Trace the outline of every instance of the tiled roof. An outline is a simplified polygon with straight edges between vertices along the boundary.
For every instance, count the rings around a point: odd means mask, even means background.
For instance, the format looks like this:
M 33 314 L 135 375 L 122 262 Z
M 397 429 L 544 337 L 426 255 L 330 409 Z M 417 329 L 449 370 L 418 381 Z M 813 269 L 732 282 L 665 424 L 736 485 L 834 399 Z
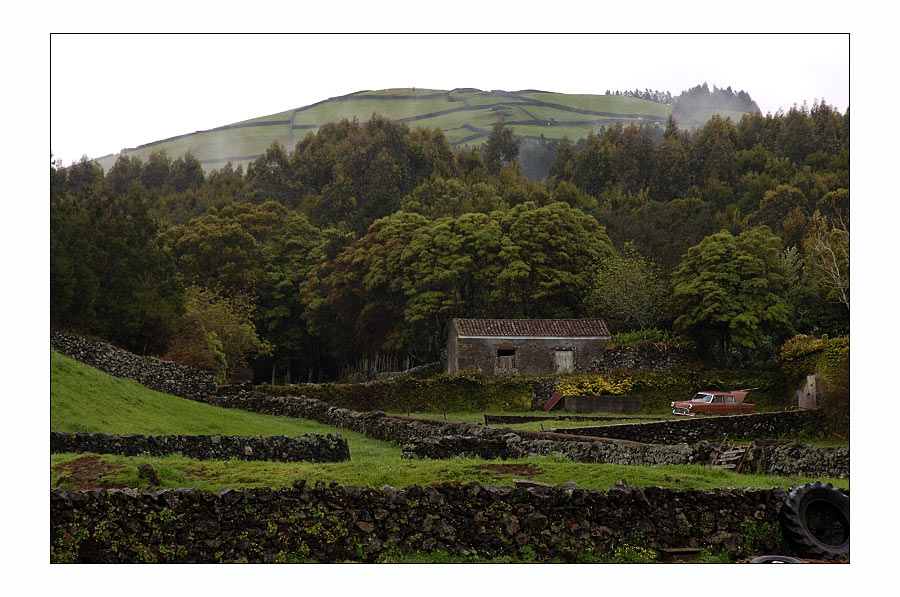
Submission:
M 609 336 L 610 334 L 603 320 L 596 319 L 455 319 L 456 329 L 460 335 L 471 336 L 489 336 L 512 337 L 522 336 L 541 337 L 578 337 Z

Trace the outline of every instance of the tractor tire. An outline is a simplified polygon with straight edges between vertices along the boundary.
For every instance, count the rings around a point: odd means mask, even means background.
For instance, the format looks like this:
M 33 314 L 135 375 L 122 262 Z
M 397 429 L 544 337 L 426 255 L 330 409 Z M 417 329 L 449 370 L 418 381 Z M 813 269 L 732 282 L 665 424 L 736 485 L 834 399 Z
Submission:
M 777 555 L 763 555 L 752 559 L 747 562 L 752 564 L 765 563 L 787 563 L 791 564 L 800 563 L 806 563 L 799 559 L 787 556 Z
M 796 487 L 791 490 L 782 507 L 780 514 L 781 527 L 785 537 L 798 552 L 804 556 L 815 559 L 830 560 L 849 554 L 850 548 L 850 500 L 848 495 L 836 489 L 830 484 L 824 485 L 820 482 L 815 482 Z M 823 516 L 827 521 L 826 525 L 831 527 L 828 533 L 823 532 L 819 518 Z M 836 526 L 840 526 L 840 532 L 835 534 Z

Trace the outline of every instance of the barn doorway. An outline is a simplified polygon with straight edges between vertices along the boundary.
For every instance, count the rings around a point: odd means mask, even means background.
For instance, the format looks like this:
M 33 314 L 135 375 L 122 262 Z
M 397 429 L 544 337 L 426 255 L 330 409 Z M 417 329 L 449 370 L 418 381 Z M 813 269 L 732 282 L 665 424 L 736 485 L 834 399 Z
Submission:
M 555 363 L 556 373 L 569 373 L 574 372 L 574 351 L 570 348 L 555 349 Z

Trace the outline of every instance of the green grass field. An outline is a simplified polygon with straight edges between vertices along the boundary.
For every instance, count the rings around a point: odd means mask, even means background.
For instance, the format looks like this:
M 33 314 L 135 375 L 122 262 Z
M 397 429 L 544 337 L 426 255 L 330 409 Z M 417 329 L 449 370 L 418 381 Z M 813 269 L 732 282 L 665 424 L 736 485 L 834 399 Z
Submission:
M 458 103 L 452 103 L 445 99 L 392 100 L 386 99 L 364 98 L 329 102 L 298 112 L 294 120 L 294 124 L 323 124 L 340 120 L 344 118 L 351 119 L 356 116 L 361 122 L 367 121 L 375 112 L 389 119 L 400 119 L 460 107 Z
M 146 481 L 138 477 L 137 467 L 147 462 L 159 471 L 164 486 L 210 489 L 268 486 L 284 488 L 300 477 L 310 482 L 321 481 L 368 487 L 422 485 L 452 481 L 500 486 L 512 484 L 512 479 L 523 478 L 555 484 L 574 480 L 581 487 L 606 489 L 623 478 L 631 486 L 653 486 L 695 488 L 738 487 L 785 487 L 812 479 L 734 474 L 729 471 L 700 466 L 632 467 L 615 465 L 574 463 L 561 457 L 549 456 L 503 461 L 461 457 L 442 461 L 403 460 L 399 446 L 310 421 L 219 408 L 149 390 L 133 381 L 116 378 L 51 351 L 51 431 L 160 434 L 298 435 L 309 433 L 337 433 L 347 438 L 352 461 L 332 464 L 229 461 L 201 461 L 178 456 L 160 458 L 78 454 L 51 454 L 51 486 L 69 488 L 112 487 L 146 487 Z M 447 419 L 476 421 L 483 413 L 454 413 Z M 849 487 L 849 480 L 821 479 L 841 487 Z
M 520 121 L 534 118 L 564 122 L 597 120 L 605 117 L 582 114 L 570 110 L 589 110 L 623 115 L 605 118 L 604 123 L 654 122 L 669 115 L 672 106 L 630 97 L 581 94 L 573 95 L 545 92 L 530 92 L 519 94 L 515 97 L 487 91 L 448 92 L 444 90 L 394 89 L 362 91 L 347 98 L 338 98 L 315 105 L 242 120 L 238 124 L 259 124 L 243 128 L 187 134 L 183 137 L 130 151 L 129 155 L 145 159 L 154 151 L 165 151 L 174 159 L 189 150 L 200 160 L 210 160 L 203 165 L 205 172 L 224 166 L 226 157 L 260 155 L 275 140 L 291 147 L 316 128 L 290 131 L 289 124 L 262 126 L 267 122 L 293 120 L 295 125 L 313 125 L 317 127 L 346 118 L 365 122 L 375 113 L 391 119 L 407 118 L 465 107 L 481 107 L 481 109 L 459 111 L 409 122 L 411 128 L 427 126 L 444 130 L 451 143 L 458 143 L 473 133 L 461 126 L 470 125 L 489 130 L 500 116 L 492 107 L 505 106 L 509 112 L 506 121 Z M 572 143 L 603 127 L 587 122 L 583 125 L 514 127 L 516 135 L 559 139 L 566 135 Z M 96 160 L 108 171 L 115 162 L 117 154 Z M 555 106 L 527 105 L 527 101 L 539 101 L 559 105 Z M 737 122 L 741 115 L 738 111 L 723 113 Z M 467 141 L 470 147 L 484 143 L 485 137 Z M 624 115 L 652 117 L 644 120 L 628 118 Z M 422 98 L 417 97 L 440 93 L 444 97 Z M 702 117 L 706 120 L 714 112 L 710 112 Z
M 577 94 L 566 94 L 542 92 L 530 92 L 519 95 L 524 97 L 550 103 L 563 105 L 572 108 L 620 114 L 643 114 L 665 118 L 671 113 L 672 106 L 641 99 L 626 96 Z
M 446 90 L 427 89 L 415 88 L 393 88 L 389 89 L 366 91 L 365 90 L 352 95 L 400 95 L 411 96 L 428 95 L 438 93 L 446 93 Z

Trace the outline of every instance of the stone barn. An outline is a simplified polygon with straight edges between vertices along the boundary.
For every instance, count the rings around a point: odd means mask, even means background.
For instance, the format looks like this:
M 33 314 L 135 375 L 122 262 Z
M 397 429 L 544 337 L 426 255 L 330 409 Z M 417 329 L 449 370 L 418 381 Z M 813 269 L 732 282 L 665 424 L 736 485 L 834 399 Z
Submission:
M 447 344 L 447 372 L 454 373 L 471 367 L 486 374 L 503 375 L 515 375 L 519 374 L 542 375 L 586 371 L 593 358 L 602 352 L 611 337 L 606 325 L 601 319 L 452 319 Z

